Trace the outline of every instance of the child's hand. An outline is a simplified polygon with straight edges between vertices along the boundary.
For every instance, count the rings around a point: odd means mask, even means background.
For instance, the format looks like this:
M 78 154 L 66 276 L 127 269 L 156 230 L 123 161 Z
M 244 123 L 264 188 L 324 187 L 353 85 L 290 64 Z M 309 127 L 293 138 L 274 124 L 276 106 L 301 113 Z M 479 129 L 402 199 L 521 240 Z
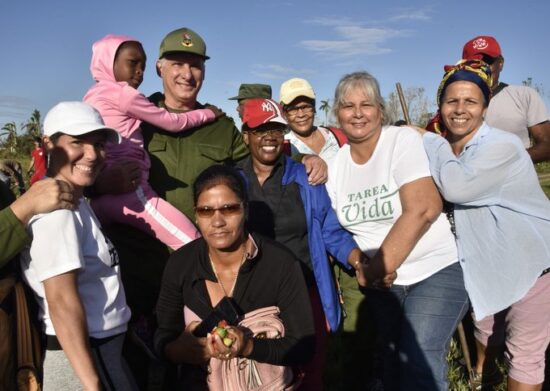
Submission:
M 207 109 L 211 110 L 214 114 L 216 119 L 226 115 L 225 112 L 224 112 L 216 106 L 208 104 L 206 106 L 205 104 L 205 109 Z

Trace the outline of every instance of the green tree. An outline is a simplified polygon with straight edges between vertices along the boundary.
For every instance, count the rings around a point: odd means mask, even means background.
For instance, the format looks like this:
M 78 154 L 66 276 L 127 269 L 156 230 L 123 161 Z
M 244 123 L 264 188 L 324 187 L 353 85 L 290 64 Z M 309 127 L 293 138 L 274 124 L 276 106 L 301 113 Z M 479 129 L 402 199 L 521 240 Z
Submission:
M 326 99 L 328 100 L 321 100 L 320 103 L 319 109 L 324 112 L 325 116 L 325 121 L 324 126 L 328 126 L 328 116 L 331 108 L 330 104 L 330 100 Z
M 3 143 L 4 147 L 8 149 L 11 154 L 15 154 L 16 152 L 17 144 L 18 140 L 17 129 L 15 122 L 11 122 L 7 123 L 1 128 L 2 133 L 0 133 L 0 137 L 7 136 Z
M 32 113 L 30 118 L 23 126 L 26 130 L 28 135 L 32 137 L 40 137 L 42 131 L 41 118 L 41 114 L 39 110 L 35 109 Z

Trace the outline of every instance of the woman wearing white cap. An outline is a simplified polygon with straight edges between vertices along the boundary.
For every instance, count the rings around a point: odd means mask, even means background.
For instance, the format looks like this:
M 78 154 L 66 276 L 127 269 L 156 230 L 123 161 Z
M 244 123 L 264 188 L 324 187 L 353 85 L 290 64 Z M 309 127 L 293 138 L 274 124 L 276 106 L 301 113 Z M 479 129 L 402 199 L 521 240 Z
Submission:
M 75 211 L 59 210 L 33 217 L 27 225 L 27 231 L 33 239 L 32 244 L 22 253 L 21 264 L 24 278 L 34 292 L 40 307 L 40 318 L 47 337 L 47 343 L 44 364 L 43 390 L 73 390 L 77 389 L 96 390 L 122 390 L 135 389 L 133 380 L 126 370 L 121 357 L 122 344 L 130 315 L 120 278 L 117 253 L 107 238 L 103 236 L 99 223 L 83 195 L 84 188 L 93 184 L 104 163 L 106 141 L 119 142 L 118 132 L 105 126 L 98 112 L 89 105 L 79 102 L 62 102 L 51 109 L 45 117 L 43 142 L 48 155 L 48 176 L 67 182 L 74 188 L 74 196 L 78 199 Z

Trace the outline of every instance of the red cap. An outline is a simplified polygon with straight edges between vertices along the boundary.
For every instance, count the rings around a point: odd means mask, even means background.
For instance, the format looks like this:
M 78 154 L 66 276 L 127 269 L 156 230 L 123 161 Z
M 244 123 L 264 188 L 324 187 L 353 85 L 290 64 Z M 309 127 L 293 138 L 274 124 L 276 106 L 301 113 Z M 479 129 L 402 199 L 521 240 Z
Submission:
M 477 36 L 469 41 L 464 45 L 462 57 L 464 59 L 472 60 L 473 59 L 482 60 L 484 54 L 492 58 L 496 58 L 501 56 L 501 50 L 500 46 L 494 37 L 488 36 Z
M 281 106 L 271 99 L 250 99 L 245 102 L 243 110 L 243 124 L 246 124 L 250 128 L 255 128 L 263 124 L 272 122 L 287 125 L 287 122 L 283 116 Z

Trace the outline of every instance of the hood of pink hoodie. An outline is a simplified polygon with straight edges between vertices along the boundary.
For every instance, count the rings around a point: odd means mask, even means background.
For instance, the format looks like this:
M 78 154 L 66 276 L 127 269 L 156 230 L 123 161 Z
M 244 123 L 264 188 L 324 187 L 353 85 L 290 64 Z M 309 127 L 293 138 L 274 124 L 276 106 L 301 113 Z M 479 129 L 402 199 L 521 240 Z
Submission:
M 140 42 L 132 37 L 121 35 L 114 35 L 110 34 L 95 42 L 92 47 L 92 58 L 90 68 L 91 73 L 95 81 L 116 81 L 114 75 L 114 70 L 113 70 L 116 53 L 120 45 L 125 42 L 130 41 Z

